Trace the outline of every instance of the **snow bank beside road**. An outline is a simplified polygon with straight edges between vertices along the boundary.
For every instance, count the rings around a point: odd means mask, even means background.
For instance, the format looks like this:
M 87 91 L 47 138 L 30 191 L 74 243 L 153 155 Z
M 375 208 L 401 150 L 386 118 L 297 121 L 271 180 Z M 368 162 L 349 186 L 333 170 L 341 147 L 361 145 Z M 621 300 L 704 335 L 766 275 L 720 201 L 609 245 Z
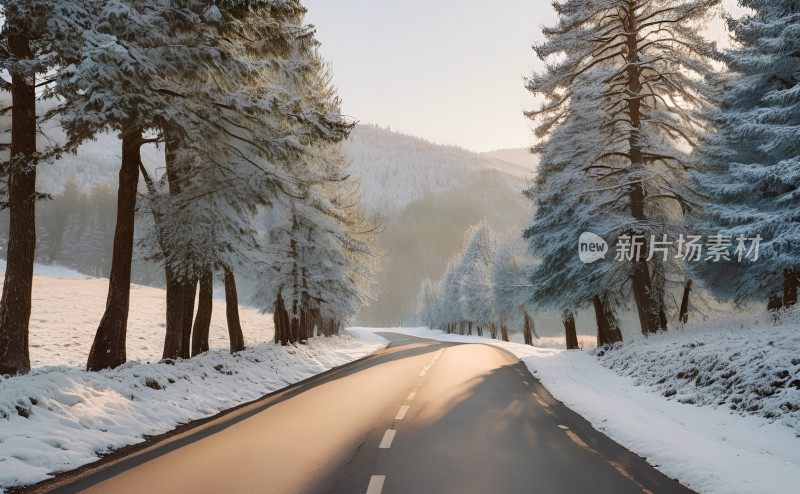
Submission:
M 602 365 L 598 358 L 585 352 L 527 346 L 516 343 L 505 343 L 475 336 L 464 337 L 421 328 L 398 328 L 384 331 L 391 331 L 439 340 L 491 344 L 504 348 L 519 357 L 555 398 L 586 418 L 593 426 L 633 452 L 643 457 L 663 473 L 702 493 L 737 494 L 770 494 L 795 493 L 800 482 L 800 440 L 795 429 L 754 415 L 742 416 L 725 407 L 697 406 L 666 399 L 659 391 L 639 384 L 631 376 L 622 376 Z M 685 338 L 684 343 L 689 344 L 705 333 L 675 331 L 675 340 Z M 720 339 L 717 331 L 708 331 L 708 339 Z M 649 342 L 635 342 L 630 345 L 645 345 Z
M 212 351 L 189 360 L 151 364 L 131 362 L 115 370 L 91 373 L 72 367 L 44 367 L 24 376 L 0 379 L 0 488 L 37 482 L 48 478 L 52 473 L 73 469 L 96 460 L 103 454 L 123 446 L 143 442 L 144 436 L 164 433 L 180 425 L 259 398 L 286 386 L 364 356 L 383 346 L 365 343 L 349 336 L 328 338 L 314 338 L 306 345 L 283 347 L 271 344 L 260 344 L 233 356 L 224 350 Z
M 800 435 L 800 310 L 783 314 L 777 325 L 767 316 L 738 317 L 691 324 L 686 327 L 617 345 L 598 354 L 601 363 L 618 374 L 632 377 L 637 385 L 648 386 L 665 397 L 683 403 L 725 408 L 741 415 L 755 415 L 787 425 Z

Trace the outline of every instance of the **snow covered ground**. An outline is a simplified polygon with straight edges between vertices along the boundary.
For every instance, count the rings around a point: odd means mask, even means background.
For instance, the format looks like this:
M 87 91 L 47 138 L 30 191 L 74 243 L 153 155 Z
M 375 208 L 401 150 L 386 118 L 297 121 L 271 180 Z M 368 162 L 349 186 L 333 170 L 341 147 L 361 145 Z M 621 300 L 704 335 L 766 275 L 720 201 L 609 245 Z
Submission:
M 229 355 L 223 304 L 215 303 L 211 331 L 210 352 L 190 360 L 178 360 L 174 364 L 158 363 L 163 345 L 165 303 L 163 290 L 136 286 L 132 288 L 128 340 L 128 363 L 118 369 L 89 374 L 83 370 L 94 332 L 104 309 L 107 280 L 89 279 L 65 270 L 38 267 L 38 272 L 63 278 L 35 277 L 30 339 L 33 371 L 24 377 L 0 378 L 0 488 L 32 483 L 48 478 L 52 473 L 72 469 L 96 460 L 102 455 L 122 446 L 143 442 L 144 436 L 164 433 L 180 425 L 253 400 L 301 380 L 364 356 L 384 345 L 377 343 L 367 343 L 350 336 L 313 339 L 307 346 L 281 347 L 269 343 L 273 336 L 271 316 L 244 309 L 240 313 L 248 349 L 234 356 Z
M 517 343 L 505 343 L 475 336 L 450 335 L 424 328 L 400 328 L 384 330 L 447 341 L 486 343 L 503 347 L 519 357 L 556 398 L 591 422 L 593 426 L 649 462 L 665 474 L 702 493 L 737 494 L 763 494 L 796 493 L 800 484 L 800 431 L 796 413 L 781 408 L 781 401 L 800 405 L 800 391 L 788 385 L 792 380 L 800 378 L 800 363 L 792 360 L 800 358 L 800 323 L 787 316 L 780 325 L 749 320 L 707 322 L 646 340 L 636 339 L 599 358 L 591 352 L 567 351 L 557 348 L 530 347 Z M 729 408 L 734 398 L 723 401 L 719 394 L 726 384 L 692 387 L 700 375 L 702 383 L 735 369 L 741 380 L 731 385 L 733 396 L 745 396 L 736 411 Z M 780 379 L 787 384 L 779 388 L 783 394 L 780 398 L 761 400 L 761 409 L 740 416 L 742 406 L 754 406 L 754 397 L 748 392 L 738 393 L 739 389 L 760 388 L 775 389 L 771 383 Z M 689 365 L 699 368 L 694 378 L 678 377 L 678 373 L 690 370 Z M 350 332 L 361 335 L 381 330 L 353 328 Z M 782 411 L 782 415 L 769 418 L 759 410 Z M 785 369 L 794 377 L 772 377 Z M 547 339 L 536 343 L 551 346 L 558 340 Z M 664 396 L 664 390 L 676 389 L 670 400 Z M 694 397 L 691 404 L 683 397 Z
M 785 313 L 777 323 L 765 316 L 739 316 L 688 325 L 684 328 L 634 340 L 598 353 L 601 363 L 619 374 L 632 377 L 637 385 L 643 385 L 669 399 L 688 404 L 716 407 L 742 415 L 755 415 L 786 425 L 800 437 L 800 311 Z
M 35 275 L 32 299 L 32 311 L 30 325 L 30 349 L 32 365 L 35 369 L 42 366 L 63 365 L 82 368 L 85 364 L 93 339 L 95 331 L 105 308 L 108 279 L 87 279 L 86 275 L 59 266 L 45 266 L 36 264 Z M 131 291 L 131 303 L 128 328 L 127 355 L 130 360 L 155 362 L 160 359 L 163 348 L 165 325 L 165 299 L 163 290 L 133 284 Z M 243 309 L 240 313 L 246 343 L 251 345 L 273 341 L 272 314 L 262 315 L 256 311 Z M 214 301 L 209 346 L 213 349 L 227 349 L 229 345 L 224 303 Z M 5 261 L 0 263 L 0 272 L 5 273 Z

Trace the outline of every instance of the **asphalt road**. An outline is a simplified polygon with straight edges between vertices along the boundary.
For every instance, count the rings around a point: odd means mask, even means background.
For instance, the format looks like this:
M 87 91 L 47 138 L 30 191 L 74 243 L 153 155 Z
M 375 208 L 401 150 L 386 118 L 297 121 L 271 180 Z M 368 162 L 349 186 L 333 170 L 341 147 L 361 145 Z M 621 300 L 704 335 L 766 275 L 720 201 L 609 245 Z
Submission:
M 406 494 L 439 493 L 684 493 L 691 492 L 591 427 L 589 423 L 554 399 L 513 355 L 492 346 L 443 343 L 390 333 L 381 333 L 393 342 L 384 351 L 256 402 L 220 418 L 72 478 L 68 476 L 52 492 L 133 493 L 402 493 Z

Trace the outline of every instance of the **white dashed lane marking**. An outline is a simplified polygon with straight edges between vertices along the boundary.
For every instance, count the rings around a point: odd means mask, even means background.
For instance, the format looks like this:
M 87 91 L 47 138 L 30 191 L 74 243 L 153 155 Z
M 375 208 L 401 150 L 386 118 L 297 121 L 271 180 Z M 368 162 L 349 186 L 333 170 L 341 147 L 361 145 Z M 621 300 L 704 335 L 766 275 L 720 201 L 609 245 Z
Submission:
M 387 429 L 385 433 L 379 446 L 379 448 L 384 449 L 389 449 L 391 446 L 394 438 L 396 434 L 396 430 L 391 429 Z
M 372 475 L 367 489 L 366 494 L 381 494 L 382 490 L 385 480 L 385 475 Z
M 411 391 L 407 398 L 407 401 L 411 401 L 414 400 L 415 397 L 418 389 L 415 389 Z
M 569 427 L 568 427 L 564 425 L 560 425 L 559 423 L 558 427 L 563 430 L 569 430 Z
M 398 412 L 398 413 L 395 418 L 397 420 L 402 420 L 405 416 L 407 412 L 410 407 L 407 405 L 403 405 L 405 406 L 402 406 Z
M 421 371 L 417 377 L 424 377 L 431 367 L 436 363 L 443 353 L 444 349 L 439 349 L 436 353 Z

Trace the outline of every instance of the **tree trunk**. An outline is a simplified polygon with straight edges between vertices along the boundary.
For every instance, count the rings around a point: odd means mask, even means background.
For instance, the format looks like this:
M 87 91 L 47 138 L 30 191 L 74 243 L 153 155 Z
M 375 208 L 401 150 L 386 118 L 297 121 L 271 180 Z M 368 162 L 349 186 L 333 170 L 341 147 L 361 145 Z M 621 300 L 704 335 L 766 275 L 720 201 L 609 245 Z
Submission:
M 176 273 L 173 267 L 166 265 L 165 269 L 167 278 L 166 291 L 167 306 L 166 331 L 163 358 L 190 358 L 192 354 L 191 338 L 195 299 L 197 288 L 197 280 L 185 278 L 183 273 Z M 181 182 L 187 174 L 186 166 L 179 163 L 176 157 L 178 142 L 168 136 L 165 147 L 166 173 L 170 196 L 174 197 L 181 193 Z M 159 235 L 162 250 L 165 258 L 169 258 L 168 243 L 164 241 L 164 233 L 160 230 Z M 160 215 L 154 212 L 157 229 L 163 229 L 163 220 Z M 147 173 L 143 171 L 144 175 L 152 194 L 157 193 Z
M 565 330 L 566 340 L 566 346 L 568 350 L 572 350 L 579 349 L 579 346 L 577 336 L 575 320 L 573 314 L 568 314 L 563 322 Z
M 641 100 L 637 97 L 641 92 L 642 87 L 639 54 L 639 29 L 637 21 L 637 14 L 633 11 L 638 8 L 635 4 L 631 2 L 626 16 L 627 20 L 627 55 L 628 93 L 630 97 L 626 98 L 628 115 L 632 129 L 629 140 L 629 152 L 632 169 L 644 171 L 645 167 L 644 155 L 641 146 Z M 634 264 L 632 279 L 633 292 L 642 333 L 646 334 L 658 331 L 662 323 L 660 317 L 660 311 L 653 296 L 652 281 L 647 263 L 644 259 L 647 253 L 647 249 L 644 245 L 641 257 L 633 260 Z M 645 212 L 645 192 L 641 182 L 632 184 L 630 195 L 632 217 L 639 223 L 647 220 Z
M 316 329 L 316 335 L 321 336 L 323 332 L 323 326 L 324 324 L 321 309 L 317 308 L 312 311 L 313 317 L 313 324 Z
M 37 127 L 36 117 L 35 74 L 22 74 L 14 71 L 11 75 L 12 81 L 12 131 L 10 155 L 12 162 L 9 166 L 8 187 L 10 218 L 8 241 L 6 274 L 0 301 L 0 375 L 14 375 L 30 372 L 29 341 L 29 322 L 30 318 L 33 268 L 36 244 L 35 204 L 36 166 L 35 160 Z M 21 59 L 34 58 L 26 34 L 13 34 L 8 36 L 7 46 L 14 57 Z
M 599 296 L 593 296 L 593 302 L 597 325 L 597 347 L 622 341 L 622 337 L 621 332 L 616 325 L 614 317 L 611 317 L 605 305 Z
M 186 296 L 185 298 L 186 285 L 183 281 L 179 279 L 171 267 L 165 265 L 166 283 L 166 331 L 162 359 L 168 359 L 185 358 L 183 345 L 184 339 L 183 334 Z
M 781 309 L 783 306 L 781 297 L 775 293 L 771 293 L 769 297 L 767 306 L 768 310 L 772 312 L 776 312 L 775 318 L 777 318 L 777 311 Z
M 798 276 L 800 271 L 793 269 L 785 268 L 784 273 L 783 300 L 783 307 L 791 307 L 797 303 L 797 296 Z
M 523 309 L 524 329 L 524 334 L 525 344 L 533 346 L 533 336 L 535 333 L 535 329 L 533 321 L 527 311 Z
M 289 331 L 290 333 L 288 313 L 285 308 L 285 303 L 280 293 L 275 302 L 275 308 L 273 317 L 275 329 L 275 342 L 285 346 L 289 344 Z
M 501 331 L 502 341 L 509 342 L 509 337 L 507 325 L 505 323 L 501 323 Z
M 689 297 L 692 286 L 692 279 L 688 279 L 685 285 L 679 315 L 679 320 L 682 324 L 686 324 L 688 321 L 688 313 Z
M 191 342 L 192 328 L 198 281 L 197 279 L 184 280 L 184 286 L 183 291 L 184 295 L 182 325 L 183 324 L 182 335 L 181 358 L 191 358 Z
M 199 293 L 198 308 L 192 332 L 192 344 L 191 355 L 194 356 L 209 350 L 209 337 L 213 306 L 213 272 L 209 269 L 203 272 L 199 282 Z
M 307 342 L 308 336 L 308 320 L 307 309 L 301 307 L 299 318 L 299 324 L 298 341 L 301 343 Z
M 304 343 L 308 341 L 308 323 L 309 319 L 308 314 L 308 309 L 300 308 L 300 332 L 298 336 L 300 343 Z
M 464 335 L 465 333 L 465 321 L 460 321 L 459 324 L 459 335 Z
M 107 368 L 114 368 L 126 362 L 126 334 L 129 305 L 134 233 L 136 196 L 141 163 L 140 150 L 142 143 L 142 129 L 131 129 L 123 135 L 122 146 L 122 164 L 120 170 L 116 226 L 113 247 L 112 261 L 106 309 L 99 326 L 87 361 L 87 371 L 97 371 Z
M 472 321 L 469 321 L 468 324 L 468 335 L 472 335 L 472 325 L 473 325 Z
M 230 346 L 230 351 L 232 354 L 245 349 L 244 339 L 239 317 L 238 306 L 238 297 L 234 274 L 228 267 L 224 267 L 224 281 L 226 301 L 226 315 L 229 334 Z

